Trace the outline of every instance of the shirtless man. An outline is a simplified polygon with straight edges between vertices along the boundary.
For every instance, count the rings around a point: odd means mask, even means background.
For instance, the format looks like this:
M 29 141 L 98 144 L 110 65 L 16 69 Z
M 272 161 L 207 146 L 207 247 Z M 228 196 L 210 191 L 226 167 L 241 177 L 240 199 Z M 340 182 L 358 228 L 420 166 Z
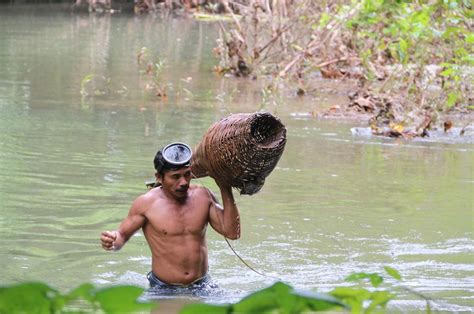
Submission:
M 235 204 L 231 187 L 215 179 L 221 192 L 223 207 L 219 205 L 215 197 L 208 189 L 198 186 L 190 185 L 192 175 L 190 162 L 191 158 L 191 149 L 186 144 L 178 143 L 173 143 L 158 151 L 154 160 L 157 180 L 161 185 L 138 197 L 133 203 L 127 216 L 116 231 L 104 231 L 101 235 L 101 245 L 106 250 L 119 250 L 137 230 L 141 228 L 149 245 L 152 255 L 152 270 L 147 277 L 150 282 L 151 287 L 165 288 L 199 286 L 209 281 L 208 270 L 208 256 L 205 236 L 208 223 L 220 234 L 230 239 L 238 239 L 240 235 L 239 211 Z

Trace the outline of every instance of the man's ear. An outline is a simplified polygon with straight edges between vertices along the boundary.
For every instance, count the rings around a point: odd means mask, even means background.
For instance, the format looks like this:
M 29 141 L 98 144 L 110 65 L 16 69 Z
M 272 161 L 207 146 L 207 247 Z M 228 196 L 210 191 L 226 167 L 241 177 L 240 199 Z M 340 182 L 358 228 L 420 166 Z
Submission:
M 156 172 L 155 174 L 156 182 L 162 183 L 162 175 L 161 177 L 160 173 Z

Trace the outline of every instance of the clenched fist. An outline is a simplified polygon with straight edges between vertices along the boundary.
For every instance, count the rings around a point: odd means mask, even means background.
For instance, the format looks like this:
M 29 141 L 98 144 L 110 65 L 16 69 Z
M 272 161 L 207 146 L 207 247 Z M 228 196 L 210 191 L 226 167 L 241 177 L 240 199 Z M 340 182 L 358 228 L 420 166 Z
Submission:
M 117 231 L 105 231 L 101 233 L 101 244 L 104 250 L 115 250 L 118 248 L 114 245 L 117 238 Z

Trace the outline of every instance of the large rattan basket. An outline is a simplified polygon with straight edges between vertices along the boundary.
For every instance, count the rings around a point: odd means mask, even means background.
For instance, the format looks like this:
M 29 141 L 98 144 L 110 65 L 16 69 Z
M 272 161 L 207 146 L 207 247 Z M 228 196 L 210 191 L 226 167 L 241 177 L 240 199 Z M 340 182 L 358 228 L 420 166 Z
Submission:
M 282 155 L 286 142 L 286 128 L 279 119 L 267 112 L 233 114 L 219 121 L 210 127 L 194 150 L 192 165 L 192 170 L 195 177 L 213 176 L 239 190 L 241 194 L 251 195 L 259 191 L 263 185 L 266 178 L 274 168 Z

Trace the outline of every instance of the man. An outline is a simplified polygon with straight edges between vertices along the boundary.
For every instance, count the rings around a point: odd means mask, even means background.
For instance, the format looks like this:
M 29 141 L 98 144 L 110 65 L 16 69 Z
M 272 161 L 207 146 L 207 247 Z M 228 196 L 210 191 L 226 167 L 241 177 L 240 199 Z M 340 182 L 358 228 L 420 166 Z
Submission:
M 172 143 L 157 152 L 154 161 L 156 172 L 155 176 L 160 186 L 152 189 L 137 198 L 133 203 L 127 216 L 116 231 L 104 231 L 101 235 L 101 245 L 106 250 L 119 250 L 138 229 L 142 228 L 144 234 L 152 253 L 152 270 L 147 276 L 151 287 L 167 289 L 181 287 L 201 287 L 209 283 L 207 246 L 205 237 L 208 223 L 219 233 L 230 239 L 238 239 L 240 235 L 240 227 L 239 212 L 234 201 L 231 187 L 216 178 L 215 180 L 221 192 L 223 207 L 219 205 L 215 197 L 208 189 L 199 186 L 189 185 L 192 177 L 191 166 L 191 149 L 184 143 Z

